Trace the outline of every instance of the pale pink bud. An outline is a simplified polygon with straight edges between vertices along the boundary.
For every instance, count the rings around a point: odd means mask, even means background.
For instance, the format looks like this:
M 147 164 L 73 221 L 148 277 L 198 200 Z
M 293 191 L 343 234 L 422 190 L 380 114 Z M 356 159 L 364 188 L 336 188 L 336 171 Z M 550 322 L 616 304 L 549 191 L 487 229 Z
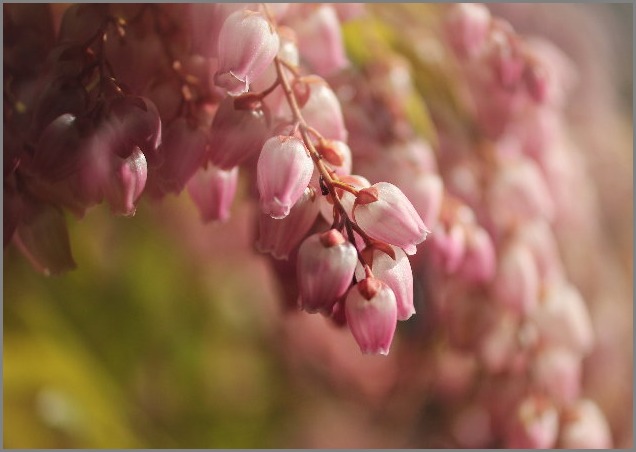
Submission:
M 324 138 L 346 142 L 348 135 L 345 125 L 340 103 L 334 92 L 322 78 L 316 76 L 305 78 L 306 82 L 309 87 L 310 92 L 308 100 L 301 110 L 303 116 L 306 122 L 322 134 Z
M 570 284 L 563 282 L 555 282 L 545 286 L 542 299 L 536 309 L 531 313 L 531 317 L 536 325 L 543 340 L 549 343 L 562 345 L 576 352 L 584 354 L 591 351 L 594 341 L 594 332 L 587 307 L 579 291 Z
M 556 442 L 559 425 L 558 411 L 548 398 L 539 396 L 529 395 L 520 401 L 516 408 L 508 431 L 505 443 L 505 448 L 526 449 L 540 449 L 553 448 Z
M 539 276 L 536 264 L 533 256 L 529 249 L 521 242 L 517 241 L 508 245 L 503 251 L 500 257 L 493 286 L 494 296 L 498 302 L 515 312 L 526 315 L 534 310 L 537 305 L 539 294 Z
M 354 246 L 343 237 L 341 233 L 334 229 L 309 236 L 301 245 L 298 252 L 297 271 L 300 293 L 300 304 L 303 309 L 311 313 L 319 311 L 330 313 L 335 302 L 344 295 L 351 284 L 357 260 L 357 252 Z
M 454 51 L 461 57 L 473 57 L 480 53 L 484 46 L 487 34 L 489 30 L 491 18 L 490 13 L 487 7 L 481 4 L 463 3 L 452 6 L 446 19 L 446 33 L 449 41 Z
M 411 266 L 408 258 L 402 249 L 392 246 L 391 247 L 396 256 L 395 260 L 385 253 L 374 248 L 372 259 L 370 266 L 373 272 L 374 277 L 384 282 L 393 292 L 395 296 L 397 304 L 397 319 L 402 321 L 407 320 L 415 313 L 413 298 L 413 276 Z M 359 263 L 356 269 L 356 280 L 361 281 L 366 276 L 362 266 Z
M 581 357 L 572 351 L 562 347 L 547 346 L 540 349 L 535 355 L 532 366 L 532 371 L 535 384 L 554 400 L 565 405 L 573 403 L 580 396 L 581 384 Z
M 361 228 L 372 238 L 403 248 L 407 254 L 412 255 L 416 253 L 416 245 L 425 240 L 429 231 L 411 203 L 399 188 L 389 183 L 380 182 L 360 191 L 361 195 L 370 194 L 375 200 L 370 199 L 361 203 L 359 195 L 353 210 L 354 218 Z
M 519 158 L 504 165 L 491 187 L 490 196 L 491 214 L 495 223 L 503 227 L 524 221 L 528 221 L 538 218 L 553 219 L 555 211 L 553 200 L 544 177 L 535 163 L 529 159 Z
M 526 62 L 521 52 L 520 47 L 516 40 L 512 37 L 513 33 L 509 24 L 502 21 L 497 21 L 497 27 L 490 34 L 490 45 L 488 57 L 496 79 L 502 88 L 509 90 L 514 89 L 521 80 L 522 75 L 524 71 Z
M 313 188 L 307 187 L 301 197 L 291 209 L 288 215 L 282 219 L 275 219 L 268 215 L 261 213 L 259 217 L 259 235 L 256 246 L 259 251 L 265 253 L 270 253 L 275 259 L 287 259 L 290 253 L 300 242 L 303 239 L 314 223 L 319 213 L 319 204 L 316 193 Z
M 366 278 L 350 289 L 345 302 L 345 309 L 347 322 L 354 337 L 363 354 L 377 354 L 388 355 L 395 331 L 397 320 L 397 303 L 392 290 L 383 282 L 374 278 Z
M 267 137 L 268 130 L 263 109 L 258 104 L 251 108 L 236 108 L 235 98 L 228 96 L 221 102 L 212 122 L 209 139 L 210 147 L 210 160 L 218 167 L 228 170 L 243 163 L 256 156 L 261 149 Z
M 579 401 L 565 412 L 564 419 L 559 438 L 559 447 L 570 449 L 605 449 L 612 448 L 612 441 L 610 428 L 604 415 L 595 402 L 587 399 L 579 400 Z
M 196 3 L 188 5 L 189 11 L 190 26 L 192 37 L 192 52 L 207 57 L 217 57 L 218 53 L 218 41 L 220 32 L 223 25 L 228 16 L 237 11 L 247 9 L 256 10 L 256 4 L 250 3 Z
M 518 230 L 519 237 L 532 252 L 537 265 L 538 272 L 542 281 L 553 281 L 562 278 L 564 273 L 562 261 L 559 255 L 559 251 L 554 234 L 549 224 L 546 220 L 540 219 L 539 220 L 524 224 Z
M 205 159 L 207 148 L 207 135 L 203 129 L 192 124 L 185 118 L 178 118 L 167 127 L 158 153 L 161 163 L 154 175 L 161 191 L 166 192 L 180 193 L 187 182 L 201 165 Z
M 345 54 L 341 28 L 335 9 L 331 5 L 323 4 L 312 11 L 307 18 L 297 23 L 295 27 L 298 33 L 298 46 L 303 59 L 307 61 L 313 72 L 319 75 L 327 76 L 346 67 L 349 63 Z
M 257 185 L 260 193 L 261 205 L 263 212 L 277 219 L 283 218 L 288 215 L 291 208 L 302 195 L 310 181 L 313 171 L 313 163 L 301 139 L 289 136 L 275 136 L 265 142 L 257 163 Z
M 206 223 L 212 221 L 219 221 L 224 222 L 228 220 L 230 216 L 230 208 L 235 196 L 239 174 L 238 167 L 228 170 L 224 170 L 208 163 L 207 167 L 200 168 L 187 183 L 187 189 L 190 196 L 198 208 L 202 221 Z
M 219 68 L 214 77 L 216 85 L 225 89 L 231 95 L 238 95 L 248 91 L 250 84 L 262 74 L 277 54 L 279 47 L 279 37 L 265 17 L 260 13 L 247 10 L 233 12 L 225 21 L 219 34 L 218 42 Z
M 453 274 L 458 270 L 464 259 L 466 243 L 466 233 L 464 225 L 457 223 L 449 225 L 438 224 L 433 231 L 431 238 L 430 250 L 436 266 L 440 268 L 447 274 Z
M 135 204 L 143 191 L 147 178 L 147 163 L 144 155 L 138 147 L 135 147 L 131 155 L 124 159 L 114 156 L 113 170 L 114 172 L 108 179 L 104 181 L 104 195 L 111 207 L 112 213 L 130 216 L 134 215 L 136 209 Z
M 482 228 L 477 226 L 467 231 L 465 253 L 459 272 L 464 280 L 474 283 L 485 282 L 491 281 L 495 274 L 497 264 L 495 247 L 491 238 L 487 231 Z
M 494 374 L 503 371 L 510 363 L 512 357 L 516 350 L 517 340 L 518 323 L 514 316 L 505 311 L 498 314 L 498 317 L 495 321 L 489 328 L 479 342 L 478 351 L 478 355 L 482 364 L 486 370 Z
M 433 229 L 437 223 L 441 209 L 444 190 L 443 182 L 439 174 L 419 172 L 408 179 L 402 186 L 403 192 L 412 203 L 418 213 L 424 222 L 429 228 Z

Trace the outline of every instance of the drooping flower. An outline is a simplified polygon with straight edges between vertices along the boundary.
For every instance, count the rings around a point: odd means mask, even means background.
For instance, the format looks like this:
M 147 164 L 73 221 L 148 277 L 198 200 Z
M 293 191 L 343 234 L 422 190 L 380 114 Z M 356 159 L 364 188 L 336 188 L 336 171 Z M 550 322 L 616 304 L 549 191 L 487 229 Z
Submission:
M 277 219 L 286 217 L 289 213 L 292 206 L 299 200 L 310 181 L 313 171 L 313 163 L 302 141 L 296 137 L 280 135 L 268 139 L 263 146 L 257 165 L 257 186 L 260 194 L 261 206 L 263 212 Z
M 347 289 L 351 284 L 357 260 L 357 252 L 354 246 L 343 237 L 341 233 L 334 229 L 309 236 L 301 245 L 298 252 L 297 271 L 300 293 L 300 303 L 302 308 L 311 313 L 319 311 L 330 313 L 335 302 L 346 293 Z
M 416 245 L 425 240 L 429 231 L 411 203 L 399 188 L 389 183 L 379 182 L 368 188 L 360 190 L 353 212 L 353 216 L 363 230 L 372 238 L 403 248 L 407 254 L 412 255 L 416 253 Z
M 195 203 L 200 213 L 201 218 L 203 222 L 218 221 L 224 222 L 228 220 L 230 216 L 230 208 L 235 196 L 237 185 L 239 172 L 237 167 L 228 170 L 224 170 L 209 163 L 206 168 L 200 168 L 187 183 L 187 189 L 190 196 Z
M 393 291 L 383 282 L 375 278 L 366 278 L 350 289 L 345 302 L 345 310 L 347 323 L 359 347 L 364 354 L 377 354 L 388 355 L 395 331 L 397 319 L 397 303 Z
M 247 92 L 250 84 L 262 74 L 277 54 L 279 47 L 279 39 L 278 35 L 264 16 L 260 13 L 247 10 L 240 10 L 229 15 L 220 30 L 218 40 L 218 54 L 219 68 L 214 77 L 215 84 L 220 87 L 226 89 L 229 94 L 235 96 Z

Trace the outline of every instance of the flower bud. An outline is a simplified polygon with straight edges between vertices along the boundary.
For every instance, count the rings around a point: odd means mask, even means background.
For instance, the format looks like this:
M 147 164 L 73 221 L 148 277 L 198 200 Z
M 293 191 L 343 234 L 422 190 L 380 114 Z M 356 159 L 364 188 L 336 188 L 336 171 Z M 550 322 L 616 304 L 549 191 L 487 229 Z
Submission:
M 402 249 L 391 245 L 391 247 L 397 259 L 392 259 L 388 254 L 376 249 L 372 249 L 372 258 L 370 264 L 374 277 L 384 282 L 393 292 L 395 296 L 397 305 L 397 320 L 408 320 L 415 312 L 413 300 L 413 276 L 411 266 L 408 258 Z M 363 267 L 358 263 L 355 274 L 358 281 L 363 280 L 365 275 Z
M 288 215 L 282 219 L 275 219 L 268 215 L 261 213 L 259 217 L 259 236 L 255 247 L 262 253 L 270 253 L 275 259 L 287 259 L 290 253 L 300 242 L 303 239 L 314 223 L 319 213 L 319 204 L 316 193 L 313 188 L 307 187 L 298 201 L 292 207 Z
M 210 131 L 210 160 L 218 167 L 228 170 L 247 161 L 258 154 L 267 138 L 268 131 L 263 110 L 258 107 L 251 109 L 237 109 L 233 97 L 228 96 L 221 102 L 213 120 Z
M 239 172 L 237 166 L 229 170 L 224 170 L 209 163 L 206 168 L 200 168 L 187 183 L 187 190 L 198 209 L 203 222 L 218 221 L 224 222 L 228 220 L 230 216 L 230 208 L 235 196 Z
M 115 98 L 109 105 L 109 121 L 118 134 L 123 146 L 114 152 L 125 159 L 136 145 L 146 155 L 155 153 L 161 142 L 161 120 L 157 109 L 153 102 L 146 98 L 133 96 Z
M 104 196 L 109 203 L 113 213 L 128 216 L 134 215 L 135 211 L 135 204 L 143 191 L 147 178 L 147 163 L 144 155 L 138 147 L 135 147 L 132 154 L 124 159 L 116 156 L 112 156 L 115 161 L 113 167 L 114 173 L 104 182 Z
M 516 408 L 507 433 L 507 437 L 505 443 L 505 448 L 526 449 L 540 449 L 553 448 L 556 442 L 559 424 L 558 413 L 556 408 L 549 399 L 540 396 L 530 395 L 520 401 Z
M 594 341 L 594 333 L 590 316 L 582 296 L 576 288 L 566 282 L 555 282 L 546 286 L 539 304 L 535 310 L 531 313 L 531 317 L 538 329 L 541 337 L 546 343 L 562 345 L 577 353 L 585 354 L 591 351 Z
M 166 132 L 158 152 L 162 162 L 155 173 L 159 180 L 158 182 L 164 192 L 180 193 L 188 181 L 204 161 L 207 149 L 207 137 L 203 129 L 189 123 L 186 118 L 178 118 L 166 128 Z
M 352 333 L 363 354 L 377 354 L 388 355 L 395 331 L 397 319 L 397 305 L 394 293 L 386 284 L 375 278 L 366 278 L 350 289 L 345 302 L 345 309 L 347 322 Z
M 476 226 L 467 231 L 464 257 L 458 272 L 461 276 L 461 278 L 472 283 L 489 282 L 492 280 L 495 274 L 497 265 L 495 247 L 489 234 L 483 228 Z
M 314 73 L 323 76 L 327 76 L 346 67 L 349 63 L 345 54 L 341 28 L 335 9 L 331 5 L 323 4 L 312 11 L 306 19 L 298 22 L 294 28 L 298 30 L 298 46 L 302 58 L 306 60 Z
M 416 253 L 416 245 L 425 240 L 429 231 L 409 200 L 396 186 L 385 182 L 381 182 L 361 190 L 359 194 L 364 195 L 373 193 L 377 197 L 375 201 L 360 203 L 361 196 L 359 195 L 353 210 L 353 216 L 360 227 L 372 238 L 403 248 L 407 254 L 412 255 Z
M 288 215 L 291 208 L 300 198 L 311 179 L 313 171 L 313 163 L 301 139 L 289 136 L 275 136 L 265 142 L 257 163 L 257 184 L 260 195 L 261 205 L 263 212 L 277 219 L 283 218 Z
M 449 41 L 454 51 L 461 57 L 473 57 L 479 54 L 484 46 L 489 29 L 491 17 L 488 8 L 482 4 L 464 3 L 460 3 L 452 6 L 446 20 L 446 33 Z
M 302 114 L 307 123 L 309 124 L 327 139 L 338 140 L 343 142 L 347 141 L 348 133 L 346 129 L 340 103 L 334 92 L 329 86 L 326 81 L 319 77 L 315 76 L 305 78 L 310 93 L 307 102 L 301 109 Z
M 583 399 L 578 401 L 564 413 L 564 420 L 559 437 L 559 447 L 570 449 L 607 449 L 612 448 L 611 432 L 607 420 L 595 402 L 587 399 Z
M 299 283 L 301 307 L 308 312 L 313 313 L 319 311 L 330 313 L 335 302 L 345 294 L 351 283 L 357 260 L 357 252 L 354 246 L 343 237 L 341 233 L 334 229 L 327 231 L 328 232 L 311 235 L 303 242 L 298 251 L 297 272 Z
M 581 389 L 581 357 L 574 352 L 565 348 L 556 346 L 547 346 L 540 349 L 535 356 L 532 365 L 532 373 L 535 384 L 554 400 L 563 405 L 568 405 L 572 403 L 579 397 Z
M 262 74 L 277 54 L 279 47 L 279 37 L 265 17 L 260 13 L 247 10 L 241 10 L 233 13 L 226 19 L 219 33 L 218 44 L 218 52 L 219 68 L 214 77 L 216 85 L 227 90 L 229 94 L 235 96 L 248 91 L 250 84 Z
M 505 248 L 500 259 L 493 287 L 495 297 L 498 302 L 519 314 L 526 315 L 533 311 L 537 305 L 539 294 L 539 277 L 537 267 L 533 256 L 529 249 L 521 242 L 515 242 Z

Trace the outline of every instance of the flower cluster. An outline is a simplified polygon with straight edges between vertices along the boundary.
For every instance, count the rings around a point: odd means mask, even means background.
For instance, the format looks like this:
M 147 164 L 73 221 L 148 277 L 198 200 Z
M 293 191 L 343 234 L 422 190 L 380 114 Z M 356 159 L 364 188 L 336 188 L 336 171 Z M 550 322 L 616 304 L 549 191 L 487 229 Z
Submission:
M 598 406 L 582 394 L 582 365 L 596 341 L 585 297 L 568 278 L 555 231 L 575 222 L 579 213 L 570 198 L 570 187 L 580 187 L 580 163 L 563 113 L 577 74 L 567 57 L 548 42 L 523 36 L 481 4 L 458 4 L 440 8 L 440 26 L 435 31 L 404 27 L 409 46 L 394 38 L 389 46 L 369 40 L 353 65 L 345 49 L 344 23 L 363 14 L 360 4 L 90 4 L 69 6 L 55 23 L 44 5 L 6 7 L 6 35 L 16 37 L 5 42 L 4 127 L 4 245 L 15 244 L 40 272 L 59 273 L 74 267 L 63 211 L 82 217 L 88 209 L 105 201 L 115 215 L 133 216 L 143 195 L 151 201 L 186 191 L 205 222 L 227 220 L 242 177 L 257 206 L 255 249 L 266 255 L 284 288 L 287 307 L 326 317 L 334 328 L 347 327 L 362 353 L 388 355 L 400 320 L 420 329 L 405 340 L 417 350 L 428 347 L 428 382 L 439 402 L 454 406 L 447 418 L 449 435 L 459 447 L 611 447 L 610 430 Z M 428 96 L 430 111 L 420 104 L 414 92 L 441 88 Z M 390 13 L 386 21 L 411 19 Z M 417 80 L 421 68 L 430 78 Z

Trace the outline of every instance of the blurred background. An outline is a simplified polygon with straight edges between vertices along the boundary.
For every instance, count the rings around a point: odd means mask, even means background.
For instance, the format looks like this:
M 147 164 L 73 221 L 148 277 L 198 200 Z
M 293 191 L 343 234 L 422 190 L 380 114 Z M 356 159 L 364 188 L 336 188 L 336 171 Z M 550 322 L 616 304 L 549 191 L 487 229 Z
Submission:
M 4 448 L 271 448 L 448 447 L 435 421 L 439 405 L 431 402 L 436 387 L 422 383 L 432 378 L 422 366 L 433 352 L 406 340 L 419 323 L 401 322 L 393 351 L 387 358 L 362 356 L 349 332 L 332 327 L 323 317 L 282 310 L 280 301 L 283 291 L 266 259 L 253 250 L 256 207 L 242 184 L 228 223 L 202 225 L 196 208 L 185 193 L 156 202 L 141 201 L 134 218 L 113 217 L 106 206 L 93 207 L 81 221 L 68 214 L 69 233 L 77 269 L 60 276 L 47 277 L 37 273 L 12 245 L 5 249 L 3 265 L 3 341 Z M 564 257 L 573 281 L 592 301 L 590 308 L 597 333 L 601 331 L 599 350 L 586 361 L 585 393 L 597 401 L 609 419 L 616 447 L 631 448 L 633 439 L 632 420 L 633 252 L 632 5 L 492 4 L 493 13 L 509 20 L 520 33 L 545 36 L 565 51 L 577 65 L 581 79 L 567 111 L 596 189 L 599 217 L 590 219 L 593 243 L 564 243 Z M 391 26 L 387 5 L 370 8 Z M 422 4 L 421 17 L 436 14 Z

